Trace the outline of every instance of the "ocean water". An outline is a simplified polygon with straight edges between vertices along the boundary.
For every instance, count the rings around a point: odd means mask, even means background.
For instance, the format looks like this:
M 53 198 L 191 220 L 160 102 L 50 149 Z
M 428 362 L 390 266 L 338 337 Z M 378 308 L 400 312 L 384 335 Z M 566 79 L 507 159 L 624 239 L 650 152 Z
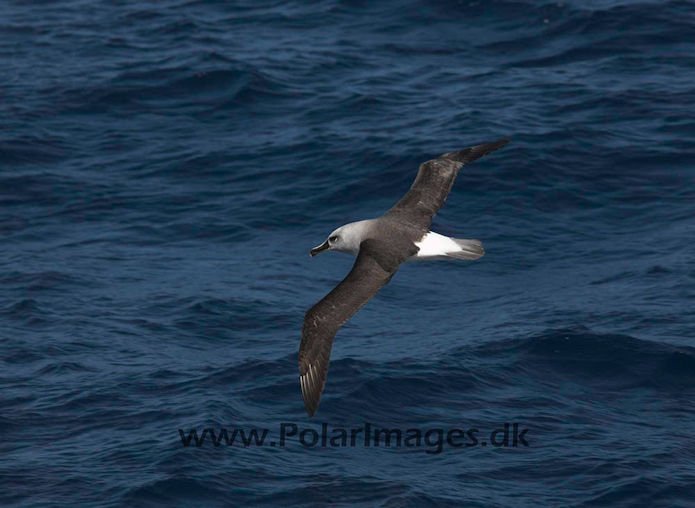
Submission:
M 588 0 L 227 2 L 194 1 L 9 0 L 0 4 L 0 500 L 2 506 L 356 506 L 371 507 L 694 506 L 695 496 L 695 2 Z M 381 215 L 408 190 L 420 163 L 441 153 L 512 135 L 507 147 L 463 168 L 432 229 L 446 235 L 482 239 L 487 253 L 480 261 L 406 265 L 337 335 L 323 399 L 315 418 L 306 417 L 298 378 L 297 355 L 304 312 L 348 273 L 354 259 L 334 252 L 310 259 L 308 251 L 342 223 Z M 525 443 L 481 442 L 506 424 L 525 430 Z M 391 444 L 362 441 L 371 427 L 395 430 Z M 477 430 L 477 443 L 449 440 L 451 429 Z M 424 441 L 398 445 L 395 431 L 414 430 Z M 320 440 L 360 428 L 356 444 Z M 209 431 L 237 433 L 235 443 L 215 445 Z M 238 438 L 263 429 L 269 430 L 263 445 Z

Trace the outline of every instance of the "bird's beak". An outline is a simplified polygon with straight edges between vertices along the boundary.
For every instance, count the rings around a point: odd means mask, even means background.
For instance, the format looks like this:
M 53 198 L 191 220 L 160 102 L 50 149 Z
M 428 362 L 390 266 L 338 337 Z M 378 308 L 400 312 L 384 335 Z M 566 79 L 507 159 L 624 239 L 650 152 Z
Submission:
M 330 245 L 327 239 L 325 242 L 318 246 L 310 250 L 310 256 L 314 256 L 322 252 L 330 249 Z

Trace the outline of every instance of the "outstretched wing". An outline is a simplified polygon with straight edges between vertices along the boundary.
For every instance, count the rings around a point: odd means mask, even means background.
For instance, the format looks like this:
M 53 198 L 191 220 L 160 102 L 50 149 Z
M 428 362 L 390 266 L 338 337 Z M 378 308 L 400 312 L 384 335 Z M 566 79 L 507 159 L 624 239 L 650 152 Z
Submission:
M 412 186 L 405 196 L 383 216 L 420 228 L 425 231 L 429 230 L 432 219 L 439 211 L 452 187 L 459 170 L 462 166 L 504 146 L 510 140 L 508 138 L 495 142 L 487 143 L 442 155 L 435 159 L 426 162 L 420 165 L 418 174 Z
M 347 276 L 325 297 L 306 312 L 299 351 L 299 368 L 301 389 L 306 408 L 310 418 L 315 413 L 324 388 L 333 340 L 339 328 L 376 294 L 379 289 L 389 282 L 402 260 L 396 253 L 385 251 L 378 241 L 370 239 L 362 242 L 355 264 Z

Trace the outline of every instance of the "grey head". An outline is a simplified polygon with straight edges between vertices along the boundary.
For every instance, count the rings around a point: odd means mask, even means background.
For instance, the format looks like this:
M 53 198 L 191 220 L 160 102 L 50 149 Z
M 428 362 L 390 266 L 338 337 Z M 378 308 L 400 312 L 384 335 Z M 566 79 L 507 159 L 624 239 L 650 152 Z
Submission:
M 321 245 L 311 249 L 310 254 L 312 257 L 322 252 L 330 250 L 347 253 L 355 255 L 359 253 L 361 242 L 369 237 L 372 220 L 364 220 L 347 224 L 336 229 L 329 236 Z

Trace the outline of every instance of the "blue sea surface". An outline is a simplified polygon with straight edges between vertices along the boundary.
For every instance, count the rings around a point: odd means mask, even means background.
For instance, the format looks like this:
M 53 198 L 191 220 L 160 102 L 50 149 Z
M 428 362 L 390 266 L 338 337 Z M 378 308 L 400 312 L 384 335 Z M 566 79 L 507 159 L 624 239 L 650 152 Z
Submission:
M 217 507 L 227 506 L 494 507 L 695 506 L 695 2 L 610 0 L 364 1 L 7 0 L 0 10 L 0 506 Z M 311 259 L 307 252 L 343 223 L 381 215 L 409 189 L 420 163 L 446 152 L 511 136 L 508 146 L 463 168 L 432 229 L 447 236 L 482 239 L 487 254 L 480 261 L 407 264 L 336 336 L 325 392 L 315 418 L 307 418 L 300 391 L 297 357 L 304 312 L 346 276 L 354 258 L 334 252 Z M 428 444 L 329 446 L 308 443 L 325 428 L 440 429 L 479 429 L 477 447 Z M 269 429 L 266 443 L 257 445 L 186 441 L 190 431 Z M 528 446 L 481 446 L 483 438 L 506 423 L 525 429 Z M 295 425 L 298 433 L 279 446 L 281 424 Z

